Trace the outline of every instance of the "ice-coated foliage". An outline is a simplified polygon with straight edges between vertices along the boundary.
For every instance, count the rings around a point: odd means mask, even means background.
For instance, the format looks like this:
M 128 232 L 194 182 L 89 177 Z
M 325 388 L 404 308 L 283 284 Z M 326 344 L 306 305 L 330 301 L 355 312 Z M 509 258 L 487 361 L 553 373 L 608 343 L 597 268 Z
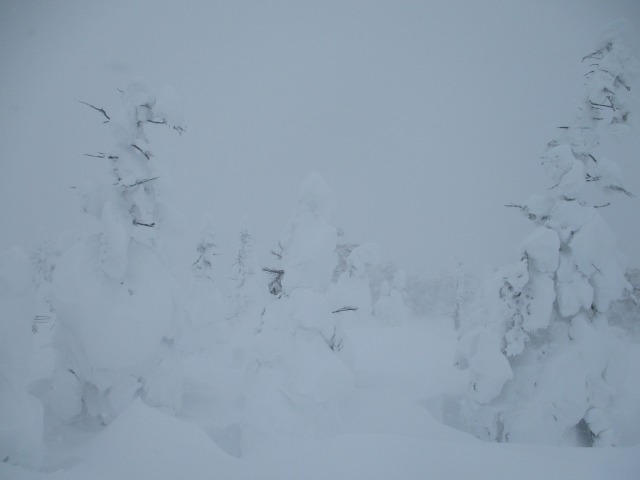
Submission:
M 500 441 L 528 441 L 546 443 L 577 443 L 587 445 L 614 445 L 619 441 L 615 424 L 621 418 L 613 399 L 621 394 L 626 362 L 623 343 L 609 324 L 611 302 L 621 298 L 629 287 L 618 260 L 614 236 L 597 210 L 608 204 L 608 197 L 612 192 L 631 195 L 622 184 L 622 176 L 615 165 L 604 157 L 597 147 L 605 128 L 625 126 L 632 117 L 626 106 L 632 80 L 626 68 L 631 56 L 615 37 L 608 37 L 583 61 L 588 67 L 585 98 L 574 123 L 562 129 L 563 135 L 549 143 L 542 162 L 554 185 L 542 194 L 532 196 L 525 204 L 518 206 L 538 227 L 520 246 L 521 261 L 501 269 L 486 282 L 473 322 L 463 329 L 458 346 L 457 365 L 470 371 L 469 391 L 460 408 L 467 427 L 479 437 Z
M 53 416 L 63 422 L 84 414 L 101 422 L 109 422 L 139 394 L 151 404 L 176 410 L 180 407 L 181 391 L 180 366 L 170 347 L 177 330 L 174 279 L 158 252 L 158 211 L 161 206 L 157 198 L 152 154 L 144 148 L 147 141 L 145 129 L 149 124 L 170 125 L 181 133 L 182 129 L 172 118 L 169 106 L 173 100 L 166 102 L 141 84 L 131 84 L 121 95 L 121 106 L 109 116 L 108 123 L 115 139 L 115 149 L 109 153 L 94 155 L 112 163 L 113 180 L 107 184 L 86 182 L 79 188 L 83 210 L 100 222 L 99 232 L 84 238 L 60 255 L 52 276 L 51 303 L 56 314 L 55 350 L 56 362 L 49 397 L 49 407 Z

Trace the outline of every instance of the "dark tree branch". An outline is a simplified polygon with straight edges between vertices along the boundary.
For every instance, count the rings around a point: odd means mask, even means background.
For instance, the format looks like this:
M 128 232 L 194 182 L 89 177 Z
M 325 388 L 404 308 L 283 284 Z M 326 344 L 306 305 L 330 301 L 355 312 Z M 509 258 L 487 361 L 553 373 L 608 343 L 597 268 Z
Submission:
M 112 155 L 107 155 L 99 151 L 97 155 L 91 154 L 83 154 L 86 156 L 96 158 L 107 158 L 112 160 L 120 158 L 118 156 Z
M 584 61 L 587 59 L 596 58 L 594 59 L 599 60 L 603 58 L 605 50 L 606 52 L 610 51 L 613 45 L 610 41 L 609 43 L 602 48 L 583 57 L 582 61 Z
M 605 188 L 609 188 L 611 190 L 622 193 L 630 197 L 635 197 L 635 195 L 627 190 L 623 187 L 618 185 L 610 185 Z
M 159 178 L 160 177 L 152 177 L 154 178 L 150 178 L 139 180 L 137 181 L 132 184 L 128 185 L 124 185 L 125 188 L 133 188 L 140 185 L 153 181 Z
M 596 103 L 592 101 L 589 101 L 592 106 L 597 107 L 610 108 L 615 111 L 616 110 L 614 106 L 613 105 L 609 105 Z
M 155 223 L 147 223 L 139 222 L 138 220 L 134 219 L 133 222 L 133 224 L 139 226 L 143 226 L 151 228 L 155 226 Z
M 148 159 L 146 160 L 150 160 L 151 156 L 151 154 L 150 153 L 143 150 L 140 147 L 135 144 L 131 144 L 131 148 L 132 147 L 138 151 Z
M 107 120 L 103 123 L 106 123 L 112 119 L 108 116 L 108 115 L 104 109 L 100 108 L 83 101 L 80 101 L 78 102 L 88 106 L 93 109 L 101 113 L 105 116 Z
M 281 276 L 285 274 L 284 270 L 279 269 L 275 269 L 267 267 L 263 267 L 262 270 L 265 272 L 270 273 L 275 275 L 279 275 Z
M 358 309 L 358 307 L 350 306 L 345 306 L 333 311 L 332 310 L 332 314 L 341 313 L 341 312 L 350 311 L 357 311 Z

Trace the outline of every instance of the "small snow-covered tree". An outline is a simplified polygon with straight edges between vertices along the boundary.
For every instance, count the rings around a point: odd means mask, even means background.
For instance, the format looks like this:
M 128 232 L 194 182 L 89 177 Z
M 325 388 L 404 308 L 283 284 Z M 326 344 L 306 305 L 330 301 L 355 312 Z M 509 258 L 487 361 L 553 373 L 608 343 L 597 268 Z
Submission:
M 563 134 L 551 142 L 543 156 L 543 166 L 552 174 L 553 186 L 542 194 L 532 196 L 525 204 L 516 206 L 538 227 L 520 246 L 520 261 L 501 269 L 485 285 L 476 321 L 461 333 L 457 364 L 470 370 L 470 388 L 460 410 L 467 426 L 480 437 L 501 441 L 565 442 L 592 445 L 614 445 L 617 441 L 612 412 L 624 377 L 624 348 L 608 324 L 610 302 L 621 297 L 628 285 L 618 260 L 614 237 L 598 211 L 609 204 L 608 195 L 618 193 L 631 195 L 623 185 L 621 172 L 597 147 L 605 129 L 625 127 L 631 118 L 626 101 L 631 89 L 630 54 L 615 37 L 610 36 L 582 60 L 588 67 L 585 98 L 574 123 L 561 129 Z
M 199 238 L 196 247 L 197 257 L 192 264 L 192 269 L 196 278 L 203 279 L 204 283 L 213 282 L 214 260 L 218 253 L 216 253 L 218 247 L 215 242 L 215 236 L 211 225 L 208 221 L 201 230 Z
M 345 241 L 345 232 L 341 229 L 337 229 L 338 241 L 335 252 L 337 259 L 337 263 L 332 276 L 332 282 L 337 283 L 341 275 L 348 269 L 347 260 L 352 251 L 360 244 Z
M 103 109 L 87 104 L 105 118 L 115 139 L 115 147 L 111 152 L 92 155 L 111 162 L 113 179 L 110 183 L 86 182 L 79 189 L 83 210 L 99 221 L 99 233 L 87 236 L 62 253 L 53 272 L 51 302 L 58 320 L 55 339 L 56 363 L 51 388 L 49 405 L 51 413 L 62 422 L 80 416 L 108 423 L 136 396 L 141 395 L 148 403 L 178 410 L 181 397 L 181 378 L 179 361 L 171 346 L 176 330 L 174 311 L 174 280 L 167 266 L 158 253 L 159 229 L 163 208 L 156 191 L 157 176 L 153 155 L 146 149 L 148 125 L 170 126 L 181 134 L 182 129 L 173 106 L 175 95 L 169 90 L 156 94 L 141 84 L 131 84 L 121 95 L 121 107 L 110 115 Z
M 462 262 L 458 261 L 456 267 L 453 304 L 452 313 L 454 327 L 458 332 L 463 328 L 462 325 L 470 315 L 469 309 L 473 303 L 475 290 L 474 280 L 472 276 L 465 272 Z
M 244 225 L 238 235 L 238 250 L 232 267 L 231 284 L 231 290 L 230 294 L 233 306 L 232 317 L 243 316 L 248 312 L 252 303 L 257 301 L 260 294 L 258 291 L 258 270 L 254 250 L 254 239 L 248 226 Z
M 265 267 L 261 270 L 268 275 L 269 279 L 268 286 L 268 290 L 270 294 L 279 297 L 282 293 L 282 281 L 285 272 L 282 268 L 282 256 L 283 248 L 280 242 L 277 250 L 271 250 L 270 252 L 276 265 Z
M 404 323 L 408 316 L 408 308 L 405 303 L 402 293 L 405 287 L 405 274 L 403 270 L 397 270 L 391 280 L 384 280 L 381 285 L 379 297 L 375 303 L 373 311 L 375 317 L 380 320 L 383 324 L 390 325 L 400 325 Z
M 334 301 L 334 305 L 336 309 L 343 306 L 351 307 L 355 309 L 358 317 L 362 320 L 369 320 L 373 312 L 373 302 L 370 281 L 370 276 L 372 269 L 380 263 L 380 248 L 378 244 L 370 243 L 365 243 L 352 249 L 346 260 L 346 269 L 340 276 L 335 286 Z
M 226 326 L 221 322 L 224 318 L 224 303 L 221 289 L 214 279 L 218 249 L 215 239 L 213 223 L 207 218 L 203 223 L 197 238 L 193 261 L 191 267 L 193 275 L 190 280 L 190 288 L 187 294 L 186 312 L 188 327 L 183 332 L 181 343 L 183 349 L 190 352 L 205 349 L 227 337 Z

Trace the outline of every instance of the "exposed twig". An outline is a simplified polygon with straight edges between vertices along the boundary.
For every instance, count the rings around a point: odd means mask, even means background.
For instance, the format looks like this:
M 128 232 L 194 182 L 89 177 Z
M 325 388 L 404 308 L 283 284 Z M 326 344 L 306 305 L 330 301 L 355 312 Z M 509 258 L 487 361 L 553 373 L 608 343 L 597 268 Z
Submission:
M 146 160 L 150 160 L 151 156 L 151 154 L 150 153 L 143 150 L 138 146 L 135 144 L 131 144 L 132 147 L 138 151 L 148 159 Z
M 274 250 L 270 250 L 270 253 L 274 256 L 279 259 L 282 259 L 282 254 L 277 252 Z
M 150 227 L 151 228 L 155 226 L 155 223 L 147 223 L 139 222 L 138 220 L 134 219 L 132 223 L 135 225 L 140 226 Z
M 88 106 L 93 109 L 101 113 L 105 116 L 107 120 L 103 123 L 106 123 L 112 119 L 108 116 L 108 115 L 104 109 L 100 108 L 83 101 L 78 101 L 81 103 Z
M 622 193 L 630 197 L 635 197 L 635 195 L 627 190 L 625 188 L 618 185 L 610 185 L 605 188 L 609 188 L 611 190 Z
M 150 178 L 139 180 L 138 180 L 132 184 L 128 185 L 124 185 L 125 188 L 133 188 L 140 185 L 153 181 L 159 178 L 160 177 L 152 177 L 154 178 Z
M 590 101 L 590 104 L 595 107 L 611 108 L 611 109 L 615 111 L 616 110 L 614 106 L 612 105 L 601 104 Z
M 610 42 L 602 48 L 583 57 L 582 61 L 586 60 L 587 59 L 594 58 L 597 60 L 603 59 L 604 51 L 610 51 L 612 47 L 612 43 Z
M 350 306 L 345 306 L 331 312 L 333 314 L 339 313 L 347 311 L 357 311 L 358 309 L 358 307 Z
M 113 155 L 108 155 L 108 157 L 105 153 L 99 152 L 97 153 L 99 154 L 83 154 L 86 156 L 96 158 L 107 158 L 113 160 L 113 159 L 117 159 L 120 157 Z
M 267 267 L 263 267 L 262 270 L 265 272 L 270 273 L 276 275 L 284 275 L 284 270 L 279 269 L 275 269 Z

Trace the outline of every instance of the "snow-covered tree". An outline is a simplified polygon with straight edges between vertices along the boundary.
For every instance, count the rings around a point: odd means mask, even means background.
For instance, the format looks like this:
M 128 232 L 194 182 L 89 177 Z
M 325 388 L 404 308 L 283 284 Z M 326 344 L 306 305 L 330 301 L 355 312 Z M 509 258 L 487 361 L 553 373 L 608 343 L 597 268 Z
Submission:
M 618 441 L 613 421 L 614 399 L 620 391 L 624 373 L 624 347 L 608 323 L 610 303 L 621 297 L 629 286 L 619 262 L 614 237 L 599 212 L 609 204 L 609 195 L 619 193 L 631 195 L 622 184 L 623 177 L 616 166 L 597 149 L 601 137 L 607 128 L 623 129 L 631 120 L 627 99 L 631 89 L 630 54 L 614 36 L 610 36 L 582 60 L 587 65 L 586 94 L 575 121 L 548 145 L 542 164 L 552 177 L 553 187 L 517 206 L 536 226 L 536 230 L 521 244 L 519 261 L 498 271 L 485 285 L 477 320 L 462 333 L 459 344 L 458 364 L 470 370 L 470 387 L 461 407 L 467 426 L 480 437 L 501 441 L 565 442 L 592 445 L 614 445 Z
M 206 218 L 200 229 L 193 254 L 194 259 L 191 265 L 192 275 L 189 279 L 189 288 L 187 293 L 186 308 L 187 325 L 182 333 L 181 342 L 181 348 L 188 353 L 209 348 L 214 344 L 223 341 L 228 335 L 226 326 L 223 322 L 224 318 L 224 300 L 222 291 L 215 278 L 215 270 L 219 267 L 218 254 L 218 247 L 215 240 L 214 226 L 210 219 Z
M 348 269 L 347 260 L 353 250 L 360 245 L 358 244 L 345 241 L 345 232 L 341 229 L 337 229 L 338 241 L 335 252 L 337 260 L 337 263 L 332 276 L 332 282 L 337 283 L 341 275 Z
M 462 329 L 462 324 L 470 315 L 469 310 L 473 302 L 476 287 L 472 277 L 464 270 L 462 262 L 458 261 L 456 266 L 455 283 L 455 291 L 453 300 L 452 313 L 454 328 L 458 331 Z
M 344 306 L 354 308 L 357 313 L 358 318 L 362 320 L 369 320 L 373 312 L 373 302 L 370 281 L 370 276 L 372 269 L 380 263 L 380 248 L 378 244 L 370 243 L 365 243 L 352 249 L 346 260 L 346 269 L 340 276 L 335 286 L 333 297 L 335 310 Z
M 385 279 L 381 285 L 379 297 L 375 303 L 373 311 L 375 317 L 381 321 L 384 325 L 400 325 L 404 323 L 408 316 L 408 308 L 405 303 L 402 293 L 405 287 L 405 274 L 403 270 L 397 270 L 390 281 Z
M 85 237 L 62 254 L 53 273 L 51 302 L 58 320 L 55 339 L 56 365 L 51 386 L 49 406 L 53 415 L 63 422 L 81 415 L 108 423 L 136 396 L 141 395 L 148 403 L 174 410 L 179 409 L 181 398 L 180 362 L 172 348 L 172 340 L 176 333 L 174 291 L 174 279 L 157 251 L 163 207 L 158 200 L 154 157 L 146 148 L 146 128 L 150 125 L 170 126 L 179 133 L 183 130 L 173 105 L 175 95 L 168 89 L 157 95 L 141 84 L 131 84 L 121 95 L 121 107 L 110 115 L 106 110 L 87 104 L 105 118 L 115 139 L 115 148 L 110 152 L 93 155 L 111 163 L 113 179 L 108 184 L 87 181 L 79 189 L 83 210 L 99 221 L 99 233 Z
M 253 360 L 249 366 L 249 377 L 251 384 L 247 397 L 244 424 L 248 431 L 259 434 L 278 433 L 301 434 L 310 430 L 328 428 L 336 418 L 337 402 L 342 399 L 352 384 L 351 374 L 340 357 L 345 348 L 344 337 L 332 314 L 327 294 L 335 266 L 336 229 L 329 223 L 334 201 L 332 193 L 318 175 L 311 174 L 303 184 L 294 214 L 281 235 L 282 259 L 281 294 L 267 305 L 262 316 L 262 324 L 253 344 Z
M 197 257 L 192 264 L 192 269 L 196 278 L 203 279 L 204 283 L 213 282 L 214 262 L 216 256 L 218 255 L 217 250 L 218 247 L 215 242 L 215 237 L 211 223 L 207 222 L 201 230 L 196 247 Z
M 231 307 L 230 318 L 236 318 L 245 316 L 262 295 L 259 289 L 259 281 L 257 265 L 254 250 L 254 239 L 248 226 L 244 225 L 238 235 L 238 246 L 237 253 L 232 266 L 231 282 L 229 295 L 231 302 Z

